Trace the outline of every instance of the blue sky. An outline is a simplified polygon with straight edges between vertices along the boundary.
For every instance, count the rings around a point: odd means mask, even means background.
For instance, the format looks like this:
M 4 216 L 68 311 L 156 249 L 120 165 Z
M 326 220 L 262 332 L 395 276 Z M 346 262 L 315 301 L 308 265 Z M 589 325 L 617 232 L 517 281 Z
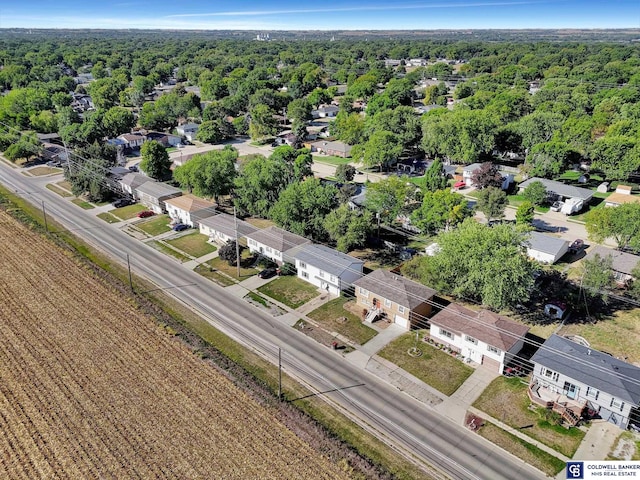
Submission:
M 312 2 L 285 0 L 272 1 L 246 0 L 225 1 L 127 0 L 80 1 L 76 0 L 18 0 L 0 5 L 0 28 L 119 28 L 295 30 L 432 29 L 533 28 L 640 28 L 640 0 L 427 0 L 390 0 L 325 0 Z

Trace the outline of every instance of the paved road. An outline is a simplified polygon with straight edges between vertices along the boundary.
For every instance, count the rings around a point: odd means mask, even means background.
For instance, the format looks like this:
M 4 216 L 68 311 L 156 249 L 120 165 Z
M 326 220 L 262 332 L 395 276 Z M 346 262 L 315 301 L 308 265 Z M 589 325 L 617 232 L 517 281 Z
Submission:
M 316 391 L 323 392 L 323 397 L 388 444 L 422 462 L 434 465 L 454 479 L 531 480 L 545 478 L 543 474 L 485 441 L 472 432 L 451 422 L 439 414 L 351 363 L 347 359 L 244 302 L 190 270 L 182 268 L 166 257 L 120 231 L 117 226 L 107 224 L 90 213 L 74 206 L 60 196 L 42 188 L 49 179 L 25 177 L 0 161 L 0 181 L 14 191 L 24 192 L 26 198 L 38 205 L 44 200 L 48 213 L 70 230 L 121 263 L 129 253 L 133 272 L 149 279 L 181 301 L 200 312 L 210 323 L 237 341 L 252 348 L 270 361 L 276 364 L 278 347 L 283 348 L 283 369 Z

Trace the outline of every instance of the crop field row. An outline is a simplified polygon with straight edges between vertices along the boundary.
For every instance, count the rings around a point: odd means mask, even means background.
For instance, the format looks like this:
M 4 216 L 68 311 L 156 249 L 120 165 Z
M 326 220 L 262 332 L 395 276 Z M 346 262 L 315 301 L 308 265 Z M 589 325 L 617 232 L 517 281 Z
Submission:
M 128 301 L 70 255 L 0 211 L 0 391 L 0 478 L 22 479 L 87 478 L 124 479 L 145 478 L 275 478 L 344 478 L 343 472 L 287 429 L 272 413 L 234 385 L 228 378 L 192 353 Z

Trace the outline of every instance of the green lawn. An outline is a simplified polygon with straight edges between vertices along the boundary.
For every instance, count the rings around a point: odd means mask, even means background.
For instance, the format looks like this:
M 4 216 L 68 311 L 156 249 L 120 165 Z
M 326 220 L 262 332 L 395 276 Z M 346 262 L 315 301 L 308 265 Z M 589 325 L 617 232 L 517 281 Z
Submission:
M 154 241 L 147 244 L 151 246 L 155 249 L 165 254 L 173 257 L 177 259 L 183 263 L 190 260 L 190 258 L 173 249 L 161 241 Z
M 293 309 L 297 308 L 319 295 L 317 287 L 292 275 L 279 277 L 264 285 L 257 290 L 277 301 L 286 305 Z
M 234 285 L 236 281 L 221 273 L 209 264 L 212 262 L 206 262 L 197 266 L 194 270 L 195 272 L 212 281 L 224 287 Z
M 57 174 L 62 172 L 62 168 L 53 168 L 44 166 L 40 166 L 38 167 L 32 168 L 27 172 L 30 174 L 34 176 L 41 176 L 52 175 Z
M 527 199 L 522 195 L 507 195 L 508 205 L 516 208 L 520 206 Z M 545 213 L 549 211 L 550 207 L 548 206 L 543 206 L 535 205 L 534 207 L 536 213 Z M 477 192 L 472 192 L 475 193 Z
M 110 211 L 110 213 L 122 220 L 130 219 L 136 217 L 139 212 L 146 210 L 145 206 L 138 204 L 133 204 L 127 206 L 121 207 Z
M 346 158 L 335 156 L 325 156 L 313 155 L 313 161 L 319 163 L 324 163 L 334 165 L 348 164 L 353 160 L 350 158 Z
M 410 348 L 414 347 L 416 335 L 421 339 L 426 331 L 408 332 L 389 344 L 378 354 L 434 388 L 448 396 L 455 392 L 473 372 L 473 369 L 458 359 L 422 341 L 418 341 L 418 348 L 422 351 L 422 355 L 418 357 L 411 356 L 407 353 Z
M 76 199 L 71 200 L 71 202 L 80 207 L 86 210 L 95 208 L 96 207 L 92 204 L 86 201 L 82 200 L 78 198 L 74 198 Z
M 167 243 L 175 247 L 185 253 L 195 258 L 197 258 L 216 251 L 217 249 L 215 246 L 207 242 L 209 236 L 201 234 L 197 231 L 193 232 L 175 239 L 166 240 Z
M 342 296 L 324 304 L 318 308 L 309 313 L 308 317 L 316 321 L 325 329 L 329 331 L 334 331 L 358 344 L 363 345 L 377 334 L 377 331 L 364 324 L 359 317 L 345 308 L 345 304 L 350 300 Z
M 110 213 L 108 212 L 105 212 L 98 214 L 97 217 L 111 224 L 120 222 L 121 220 Z
M 585 432 L 577 428 L 568 429 L 563 426 L 551 424 L 540 415 L 537 410 L 533 411 L 528 408 L 531 402 L 526 393 L 528 384 L 517 378 L 498 377 L 488 386 L 476 401 L 473 406 L 485 412 L 489 415 L 539 441 L 570 458 L 572 457 L 584 437 Z
M 72 194 L 61 188 L 60 188 L 54 184 L 48 184 L 47 183 L 46 188 L 63 197 L 69 197 L 73 196 Z
M 257 269 L 250 267 L 254 262 L 254 256 L 246 249 L 241 249 L 241 261 L 240 276 L 238 277 L 237 267 L 235 263 L 229 266 L 228 262 L 219 258 L 215 258 L 206 263 L 212 268 L 220 271 L 239 281 L 245 280 L 250 277 L 258 273 Z
M 565 462 L 514 435 L 510 434 L 490 422 L 486 422 L 478 431 L 481 436 L 485 438 L 524 461 L 524 462 L 537 468 L 549 476 L 553 477 L 559 473 L 565 466 Z
M 151 236 L 154 236 L 170 231 L 171 229 L 169 225 L 169 217 L 166 215 L 160 215 L 152 218 L 143 222 L 136 224 L 136 227 Z

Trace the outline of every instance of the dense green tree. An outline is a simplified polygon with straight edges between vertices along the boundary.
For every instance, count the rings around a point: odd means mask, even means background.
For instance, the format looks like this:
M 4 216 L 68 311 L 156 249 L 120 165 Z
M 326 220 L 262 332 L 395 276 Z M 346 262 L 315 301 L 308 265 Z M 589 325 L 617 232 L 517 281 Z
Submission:
M 410 195 L 412 190 L 415 190 L 415 186 L 409 182 L 407 177 L 390 176 L 391 177 L 367 185 L 364 205 L 366 209 L 379 216 L 382 221 L 389 224 L 395 221 L 402 208 L 406 203 Z
M 364 135 L 365 129 L 365 119 L 357 113 L 350 113 L 345 110 L 341 110 L 337 115 L 334 121 L 330 125 L 331 134 L 349 145 L 353 145 L 361 143 L 365 139 Z
M 534 205 L 529 201 L 525 201 L 517 208 L 515 216 L 516 220 L 516 224 L 520 226 L 531 226 L 534 219 Z
M 529 151 L 534 145 L 547 142 L 551 140 L 555 132 L 559 130 L 564 120 L 562 115 L 556 113 L 548 112 L 536 111 L 520 119 L 517 124 L 517 130 L 522 140 L 522 148 Z
M 530 184 L 523 190 L 522 195 L 523 197 L 534 205 L 544 205 L 547 201 L 547 192 L 546 188 L 542 182 L 536 181 Z
M 66 164 L 64 170 L 65 177 L 70 183 L 72 187 L 72 192 L 77 196 L 86 194 L 90 201 L 101 202 L 110 199 L 113 195 L 113 190 L 107 178 L 108 169 L 116 165 L 116 152 L 115 148 L 109 145 L 100 145 L 97 141 L 95 143 L 81 146 L 76 150 L 77 154 L 71 152 L 71 161 Z
M 591 303 L 597 305 L 601 301 L 607 304 L 609 292 L 613 284 L 614 276 L 612 266 L 612 257 L 609 255 L 605 256 L 595 253 L 594 257 L 582 259 L 582 273 L 580 283 L 581 290 L 585 297 L 589 299 Z
M 504 217 L 505 210 L 508 203 L 506 195 L 500 188 L 492 187 L 487 187 L 479 192 L 477 203 L 477 210 L 484 214 L 488 221 L 505 218 Z
M 626 204 L 613 208 L 608 208 L 592 209 L 585 217 L 585 225 L 590 238 L 601 243 L 607 238 L 613 238 L 617 243 L 619 248 L 626 249 L 630 249 L 640 252 L 640 204 Z
M 446 188 L 448 182 L 444 174 L 444 170 L 443 165 L 440 159 L 436 158 L 426 170 L 423 178 L 423 182 L 421 185 L 428 191 L 432 192 Z
M 377 113 L 373 116 L 369 116 L 369 110 L 365 124 L 365 132 L 367 137 L 371 136 L 375 131 L 384 130 L 394 133 L 405 151 L 414 151 L 419 144 L 422 136 L 420 119 L 411 107 L 403 106 L 398 106 L 397 108 L 384 110 Z
M 277 134 L 277 123 L 273 116 L 273 112 L 267 105 L 259 104 L 254 107 L 250 112 L 249 136 L 250 135 L 252 139 L 259 139 Z
M 332 99 L 332 97 L 329 93 L 328 90 L 320 88 L 316 88 L 308 95 L 307 100 L 310 105 L 316 108 L 323 104 L 329 103 Z
M 443 229 L 447 230 L 463 221 L 466 218 L 472 216 L 473 212 L 464 196 L 447 190 L 437 190 L 432 192 L 430 191 L 425 192 L 423 198 L 421 206 L 417 209 L 413 211 L 410 217 L 412 224 L 421 230 L 426 233 L 435 233 Z
M 298 99 L 295 99 L 290 102 L 287 108 L 287 113 L 288 117 L 291 121 L 303 124 L 308 121 L 312 119 L 311 111 L 312 109 L 311 105 L 307 99 L 302 98 Z
M 196 139 L 201 142 L 214 144 L 219 143 L 229 138 L 233 135 L 233 127 L 230 123 L 223 119 L 215 119 L 217 120 L 206 121 L 201 124 L 200 125 L 196 134 Z
M 55 114 L 50 110 L 44 110 L 37 114 L 33 114 L 29 117 L 29 121 L 33 129 L 40 133 L 53 133 L 57 131 L 58 127 L 57 118 Z
M 277 200 L 282 189 L 286 187 L 289 170 L 283 162 L 266 158 L 262 156 L 256 156 L 242 164 L 238 175 L 234 181 L 235 204 L 241 213 L 264 218 L 268 217 L 269 209 Z
M 355 248 L 359 248 L 364 246 L 368 237 L 372 230 L 373 222 L 373 217 L 371 213 L 365 210 L 352 210 L 346 204 L 342 204 L 336 209 L 330 212 L 324 219 L 324 227 L 330 237 L 336 244 L 336 249 L 342 252 L 347 252 Z
M 373 133 L 363 147 L 361 162 L 366 167 L 378 167 L 381 172 L 384 167 L 397 160 L 400 156 L 402 152 L 402 147 L 397 138 L 392 132 L 385 130 L 378 130 Z
M 171 176 L 171 172 L 170 168 L 172 164 L 165 147 L 155 140 L 154 140 L 144 142 L 140 150 L 142 159 L 140 163 L 140 169 L 150 177 L 157 180 L 163 180 L 168 178 Z
M 478 223 L 472 219 L 468 219 L 454 230 L 440 234 L 436 240 L 440 251 L 434 256 L 415 257 L 403 270 L 406 274 L 443 293 L 466 299 L 477 301 L 490 308 L 499 310 L 525 302 L 529 297 L 534 282 L 533 275 L 536 268 L 534 263 L 526 257 L 525 246 L 526 233 L 520 232 L 509 225 L 498 225 L 492 228 Z
M 335 176 L 337 181 L 344 183 L 353 181 L 354 176 L 356 172 L 355 167 L 349 164 L 339 164 L 336 168 Z
M 270 210 L 270 217 L 278 225 L 288 231 L 319 241 L 325 240 L 328 234 L 324 226 L 324 217 L 337 206 L 337 189 L 331 185 L 322 185 L 319 179 L 309 178 L 301 182 L 294 182 L 281 192 L 277 201 Z
M 592 168 L 603 172 L 608 180 L 626 180 L 630 174 L 640 169 L 640 142 L 637 137 L 612 136 L 614 137 L 605 136 L 604 138 L 599 139 L 594 142 L 590 156 L 593 160 L 592 164 Z
M 229 147 L 222 150 L 213 150 L 206 153 L 194 155 L 188 162 L 175 168 L 173 175 L 174 180 L 178 182 L 182 188 L 191 191 L 197 196 L 212 197 L 218 202 L 220 196 L 229 194 L 233 187 L 236 174 L 235 163 L 238 156 L 237 150 Z
M 550 178 L 560 175 L 575 162 L 579 160 L 579 155 L 568 147 L 564 142 L 554 140 L 550 142 L 540 143 L 533 146 L 526 158 L 527 164 L 531 165 L 531 174 L 537 177 Z
M 104 113 L 103 122 L 104 134 L 112 138 L 121 134 L 130 132 L 136 123 L 134 115 L 128 110 L 122 107 L 112 107 Z
M 11 161 L 15 162 L 22 159 L 26 161 L 33 157 L 39 156 L 43 149 L 42 145 L 34 133 L 30 133 L 28 134 L 22 134 L 16 142 L 8 146 L 4 152 L 4 156 Z

